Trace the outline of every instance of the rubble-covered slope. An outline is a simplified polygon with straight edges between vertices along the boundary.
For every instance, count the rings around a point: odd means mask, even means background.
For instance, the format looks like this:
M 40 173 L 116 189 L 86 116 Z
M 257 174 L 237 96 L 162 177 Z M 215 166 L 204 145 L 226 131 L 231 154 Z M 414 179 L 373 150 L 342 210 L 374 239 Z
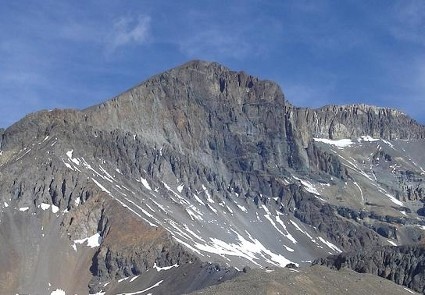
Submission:
M 277 269 L 251 270 L 244 274 L 222 284 L 213 286 L 191 293 L 192 294 L 215 295 L 225 295 L 238 294 L 242 295 L 261 294 L 289 294 L 293 295 L 316 294 L 322 294 L 337 295 L 341 294 L 356 295 L 383 294 L 416 294 L 413 291 L 405 287 L 399 286 L 392 282 L 370 274 L 360 274 L 348 269 L 341 269 L 340 271 L 332 270 L 322 266 L 314 265 L 316 266 L 299 269 L 285 268 Z

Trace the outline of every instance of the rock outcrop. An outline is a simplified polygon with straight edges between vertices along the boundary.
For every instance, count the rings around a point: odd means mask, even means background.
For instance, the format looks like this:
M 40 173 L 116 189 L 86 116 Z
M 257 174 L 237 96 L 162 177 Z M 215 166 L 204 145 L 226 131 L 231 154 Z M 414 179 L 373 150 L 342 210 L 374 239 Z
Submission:
M 411 289 L 421 293 L 425 293 L 425 248 L 422 244 L 421 246 L 382 247 L 366 251 L 360 249 L 355 252 L 344 253 L 317 260 L 313 264 L 321 264 L 336 269 L 349 268 L 357 272 L 374 274 L 408 287 Z
M 425 138 L 425 130 L 422 126 L 402 112 L 393 109 L 360 104 L 358 105 L 351 105 L 339 106 L 333 105 L 327 106 L 317 109 L 308 109 L 296 108 L 294 111 L 295 120 L 300 127 L 306 131 L 306 133 L 315 137 L 335 139 L 350 138 L 357 138 L 361 136 L 368 135 L 376 138 L 380 138 L 389 140 L 400 139 L 421 139 Z

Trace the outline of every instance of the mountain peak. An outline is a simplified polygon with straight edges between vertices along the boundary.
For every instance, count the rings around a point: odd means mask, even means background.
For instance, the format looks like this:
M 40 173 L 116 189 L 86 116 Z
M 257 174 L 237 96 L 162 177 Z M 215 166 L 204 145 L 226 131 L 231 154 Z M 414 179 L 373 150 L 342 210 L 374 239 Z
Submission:
M 230 71 L 230 69 L 223 65 L 217 62 L 202 60 L 195 59 L 187 62 L 175 68 L 176 69 L 199 69 L 210 68 L 217 71 Z
M 236 271 L 203 260 L 239 267 L 296 266 L 323 255 L 390 244 L 415 243 L 423 239 L 424 167 L 423 148 L 424 128 L 407 117 L 389 109 L 361 105 L 329 106 L 318 109 L 297 108 L 287 103 L 278 84 L 240 72 L 232 71 L 220 64 L 202 61 L 192 61 L 153 77 L 113 99 L 82 111 L 72 110 L 43 111 L 29 115 L 0 134 L 0 241 L 4 246 L 0 250 L 0 281 L 12 280 L 10 284 L 0 286 L 0 294 L 44 293 L 52 286 L 62 287 L 68 293 L 93 293 L 120 294 L 155 288 L 156 294 L 168 294 L 170 289 L 178 295 L 237 276 Z M 62 257 L 67 257 L 67 267 L 51 267 Z M 402 141 L 395 138 L 418 139 Z
M 401 112 L 393 109 L 371 106 L 364 104 L 355 104 L 339 106 L 331 105 L 316 109 L 296 108 L 286 101 L 279 85 L 271 81 L 259 79 L 242 71 L 234 71 L 216 62 L 193 60 L 179 66 L 154 76 L 135 87 L 117 96 L 111 100 L 82 111 L 64 111 L 42 112 L 31 114 L 5 132 L 9 140 L 11 131 L 25 133 L 22 138 L 29 138 L 29 135 L 51 129 L 48 125 L 54 121 L 58 124 L 79 124 L 83 121 L 100 130 L 122 130 L 142 136 L 146 139 L 159 144 L 170 143 L 191 149 L 209 141 L 207 137 L 211 128 L 232 128 L 255 136 L 265 130 L 280 130 L 285 134 L 290 131 L 284 129 L 292 128 L 298 132 L 305 147 L 312 137 L 334 138 L 349 138 L 368 135 L 386 139 L 405 138 L 425 138 L 425 128 Z
M 280 117 L 284 117 L 283 111 L 285 102 L 282 91 L 277 84 L 266 80 L 262 80 L 242 72 L 231 71 L 226 67 L 214 62 L 194 60 L 155 76 L 109 101 L 97 106 L 92 107 L 83 111 L 87 117 L 97 128 L 106 129 L 120 129 L 146 136 L 156 142 L 181 142 L 185 145 L 191 142 L 195 145 L 194 139 L 198 140 L 208 134 L 202 132 L 211 129 L 211 121 L 219 120 L 220 124 L 231 124 L 240 116 L 240 122 L 259 120 L 261 116 L 254 115 L 253 109 L 267 108 L 272 113 L 281 112 Z

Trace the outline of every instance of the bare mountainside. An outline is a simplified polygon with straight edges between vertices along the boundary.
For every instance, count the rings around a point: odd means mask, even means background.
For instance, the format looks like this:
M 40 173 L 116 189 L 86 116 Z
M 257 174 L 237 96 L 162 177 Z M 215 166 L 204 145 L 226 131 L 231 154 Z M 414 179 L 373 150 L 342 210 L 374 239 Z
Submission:
M 361 274 L 344 269 L 340 271 L 333 271 L 324 267 L 313 266 L 308 268 L 292 269 L 283 268 L 277 269 L 253 270 L 242 276 L 239 276 L 222 284 L 212 286 L 190 294 L 217 295 L 228 295 L 235 294 L 246 295 L 259 294 L 292 295 L 319 294 L 339 295 L 340 294 L 357 295 L 382 294 L 409 294 L 416 293 L 404 287 L 399 286 L 385 279 L 369 274 Z
M 83 110 L 52 110 L 30 114 L 1 133 L 0 150 L 0 195 L 1 201 L 0 230 L 0 293 L 49 294 L 59 288 L 70 294 L 133 292 L 168 293 L 180 294 L 195 291 L 238 276 L 243 268 L 283 267 L 289 264 L 305 266 L 317 258 L 348 251 L 368 250 L 383 246 L 418 245 L 423 243 L 424 217 L 424 145 L 425 129 L 400 111 L 363 105 L 330 106 L 314 110 L 294 107 L 285 98 L 277 84 L 259 79 L 242 72 L 234 72 L 216 63 L 193 61 L 154 77 L 105 103 Z

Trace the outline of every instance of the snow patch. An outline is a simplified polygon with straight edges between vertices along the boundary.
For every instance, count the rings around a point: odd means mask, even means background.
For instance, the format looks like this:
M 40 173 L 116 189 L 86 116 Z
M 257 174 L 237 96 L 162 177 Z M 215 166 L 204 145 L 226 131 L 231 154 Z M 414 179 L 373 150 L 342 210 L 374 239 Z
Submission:
M 73 157 L 73 150 L 71 150 L 66 153 L 66 154 L 70 161 L 71 161 L 77 165 L 80 165 L 80 161 L 78 159 L 74 158 Z
M 139 276 L 133 276 L 135 277 L 131 278 L 130 283 L 137 279 Z
M 314 141 L 336 146 L 337 147 L 340 149 L 351 146 L 351 145 L 355 143 L 350 139 L 345 139 L 335 140 L 320 138 L 314 138 Z
M 296 223 L 292 220 L 290 220 L 291 224 L 299 231 L 306 235 L 309 239 L 314 240 L 312 236 L 305 231 L 301 229 L 301 227 Z
M 202 215 L 203 215 L 195 206 L 192 205 L 184 210 L 188 213 L 192 220 L 196 219 L 200 221 L 203 221 Z
M 180 185 L 177 187 L 177 191 L 180 193 L 183 191 L 184 185 L 182 185 L 184 184 Z
M 169 185 L 164 182 L 162 182 L 166 189 L 172 193 L 175 196 L 180 200 L 178 201 L 171 197 L 172 200 L 176 203 L 178 203 L 184 205 L 190 205 L 190 201 L 189 203 L 186 199 L 179 195 L 179 193 L 175 192 Z
M 246 213 L 248 213 L 248 210 L 243 206 L 238 204 L 237 206 L 238 206 L 240 210 Z
M 398 246 L 396 243 L 390 240 L 387 240 L 387 242 L 393 246 Z
M 320 195 L 320 194 L 314 186 L 308 181 L 301 179 L 297 177 L 293 176 L 294 179 L 300 181 L 303 186 L 304 186 L 305 190 L 316 195 Z
M 73 170 L 74 170 L 70 164 L 65 162 L 64 161 L 65 166 L 70 169 Z
M 218 212 L 215 208 L 208 204 L 207 203 L 207 207 L 211 210 L 216 214 L 218 214 Z
M 141 177 L 141 181 L 140 181 L 143 185 L 144 187 L 150 191 L 152 190 L 148 182 L 145 178 Z
M 28 149 L 25 153 L 16 159 L 16 161 L 20 160 L 21 159 L 31 151 L 31 149 Z M 26 150 L 26 149 L 27 148 L 23 149 Z
M 161 281 L 160 281 L 152 286 L 145 289 L 141 291 L 139 291 L 128 293 L 120 293 L 116 295 L 133 295 L 142 294 L 150 290 L 159 286 L 163 281 L 162 279 Z
M 202 189 L 203 189 L 207 197 L 207 201 L 210 203 L 215 203 L 210 194 L 207 188 L 203 185 L 202 184 Z
M 20 210 L 18 211 L 25 212 L 29 210 L 29 207 L 22 207 L 18 209 Z
M 40 206 L 43 211 L 44 211 L 50 208 L 50 204 L 45 203 L 41 203 L 41 205 Z
M 282 227 L 287 233 L 288 234 L 283 233 L 277 226 L 275 222 L 273 220 L 271 216 L 271 214 L 267 207 L 264 205 L 262 205 L 262 207 L 266 212 L 266 214 L 264 216 L 280 234 L 284 236 L 293 242 L 294 244 L 298 242 L 294 239 L 294 238 L 287 230 L 285 225 L 282 220 L 281 221 L 279 217 L 277 214 L 276 219 L 276 220 Z
M 393 196 L 388 193 L 385 193 L 386 196 L 394 203 L 400 206 L 404 206 L 403 202 L 400 201 Z
M 364 203 L 365 202 L 363 192 L 361 188 L 358 183 L 354 181 L 355 182 L 353 182 L 356 187 L 357 185 L 357 187 L 359 190 L 361 195 L 362 203 Z
M 234 213 L 232 209 L 228 206 L 226 205 L 227 210 L 232 214 Z
M 273 252 L 268 249 L 258 240 L 254 238 L 246 231 L 245 231 L 248 236 L 248 240 L 235 231 L 233 231 L 237 236 L 236 243 L 226 243 L 226 242 L 216 238 L 210 238 L 210 243 L 203 243 L 205 244 L 195 243 L 194 245 L 196 248 L 202 251 L 216 254 L 222 256 L 226 255 L 242 257 L 250 261 L 255 264 L 260 266 L 255 260 L 262 258 L 268 263 L 278 266 L 283 267 L 292 262 L 281 255 Z
M 294 252 L 294 249 L 291 248 L 285 245 L 282 246 L 286 249 L 286 250 L 290 252 Z
M 125 277 L 125 278 L 120 279 L 119 278 L 118 283 L 120 283 L 124 281 L 129 279 L 129 277 Z
M 155 261 L 153 268 L 157 270 L 158 272 L 163 271 L 165 271 L 170 270 L 170 269 L 179 267 L 179 265 L 177 264 L 171 265 L 173 266 L 162 267 L 158 267 Z
M 57 289 L 53 291 L 52 291 L 50 295 L 66 295 L 65 291 L 61 289 Z
M 195 194 L 193 194 L 194 197 L 196 201 L 202 205 L 206 206 L 205 205 L 205 203 Z
M 58 212 L 59 212 L 59 207 L 56 206 L 52 204 L 51 207 L 52 212 L 55 214 Z
M 322 243 L 326 245 L 331 249 L 337 252 L 341 253 L 343 251 L 341 250 L 336 246 L 330 242 L 328 241 L 327 241 L 321 237 L 318 237 L 318 238 Z
M 83 244 L 87 242 L 87 246 L 93 248 L 99 247 L 102 241 L 102 238 L 99 232 L 93 235 L 93 236 L 86 238 L 78 240 L 74 240 L 74 244 L 73 247 L 75 251 L 76 249 L 76 244 Z
M 104 169 L 100 164 L 99 167 L 101 171 L 104 175 L 105 175 L 107 176 L 103 176 L 101 177 L 112 183 L 115 179 L 114 180 L 114 176 L 113 176 L 106 171 L 106 169 Z M 101 159 L 102 163 L 106 163 L 106 161 Z
M 388 145 L 393 149 L 395 150 L 395 149 L 394 145 L 390 142 L 386 140 L 381 140 Z
M 381 139 L 376 139 L 368 135 L 364 136 L 361 136 L 358 140 L 358 142 L 362 142 L 360 141 L 367 142 L 373 142 L 378 141 Z
M 283 229 L 288 233 L 283 235 L 288 239 L 294 244 L 298 243 L 297 242 L 295 238 L 290 234 L 282 220 L 280 219 L 279 215 L 276 215 L 276 220 L 283 228 Z

